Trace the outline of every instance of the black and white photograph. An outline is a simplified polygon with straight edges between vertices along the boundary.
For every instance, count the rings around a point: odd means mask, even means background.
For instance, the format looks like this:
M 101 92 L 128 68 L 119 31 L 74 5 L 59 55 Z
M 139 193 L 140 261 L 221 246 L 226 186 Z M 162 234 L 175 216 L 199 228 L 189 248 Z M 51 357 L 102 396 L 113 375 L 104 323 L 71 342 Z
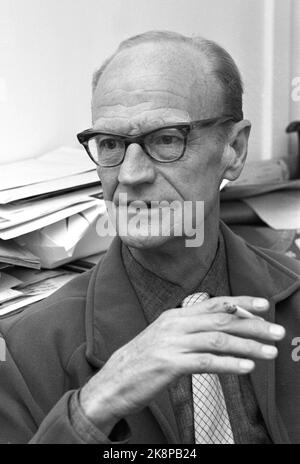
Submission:
M 214 445 L 300 444 L 300 0 L 0 0 L 0 445 L 43 444 L 52 445 L 93 444 L 95 462 L 124 462 L 186 460 L 194 462 Z

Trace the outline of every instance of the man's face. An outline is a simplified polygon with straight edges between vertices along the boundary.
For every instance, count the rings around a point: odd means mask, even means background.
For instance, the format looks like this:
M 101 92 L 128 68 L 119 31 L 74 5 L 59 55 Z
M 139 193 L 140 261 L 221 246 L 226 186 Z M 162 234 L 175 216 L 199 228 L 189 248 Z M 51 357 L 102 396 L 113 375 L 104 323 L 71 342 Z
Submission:
M 156 44 L 148 43 L 139 45 L 118 54 L 109 65 L 100 79 L 93 98 L 92 108 L 94 129 L 126 135 L 138 135 L 174 123 L 217 117 L 223 115 L 222 91 L 216 79 L 210 75 L 205 59 L 202 66 L 197 53 L 186 48 L 167 44 Z M 185 155 L 176 162 L 163 164 L 151 159 L 138 144 L 129 144 L 123 163 L 117 167 L 98 168 L 98 173 L 102 182 L 104 199 L 113 202 L 119 208 L 119 194 L 127 194 L 127 201 L 141 201 L 145 202 L 166 200 L 169 202 L 178 201 L 183 205 L 185 201 L 205 201 L 205 218 L 213 213 L 218 197 L 219 186 L 225 167 L 222 155 L 225 143 L 224 138 L 220 136 L 221 128 L 196 128 L 189 133 Z M 145 230 L 133 230 L 121 239 L 130 246 L 142 248 L 158 247 L 174 239 L 174 236 L 153 236 Z M 129 210 L 128 221 L 135 213 Z M 149 217 L 146 208 L 144 213 Z

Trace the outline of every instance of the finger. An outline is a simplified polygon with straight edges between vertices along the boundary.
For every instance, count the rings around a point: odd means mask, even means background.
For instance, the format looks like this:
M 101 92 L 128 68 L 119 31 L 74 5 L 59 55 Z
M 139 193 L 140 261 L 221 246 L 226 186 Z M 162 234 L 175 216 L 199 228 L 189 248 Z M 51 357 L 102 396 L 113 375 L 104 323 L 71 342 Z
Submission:
M 181 369 L 182 374 L 199 374 L 204 373 L 227 374 L 231 374 L 242 375 L 250 373 L 255 367 L 255 362 L 252 360 L 236 357 L 226 356 L 219 356 L 207 353 L 202 353 L 198 354 L 194 353 L 183 357 Z
M 274 346 L 265 344 L 249 339 L 241 338 L 221 332 L 205 332 L 200 335 L 196 334 L 192 334 L 184 338 L 182 342 L 181 348 L 187 353 L 199 352 L 220 353 L 224 355 L 236 355 L 241 357 L 245 357 L 249 359 L 273 359 L 277 356 L 278 352 L 277 348 Z
M 231 314 L 238 312 L 238 306 L 249 312 L 259 315 L 265 312 L 269 309 L 269 303 L 267 299 L 261 298 L 257 298 L 246 296 L 239 296 L 235 297 L 225 296 L 220 297 L 215 297 L 193 305 L 180 308 L 177 308 L 179 314 L 183 314 L 192 315 L 197 314 L 208 313 L 223 312 Z
M 235 315 L 220 313 L 207 314 L 207 313 L 191 317 L 180 318 L 178 321 L 178 326 L 180 323 L 180 328 L 189 334 L 194 333 L 198 334 L 204 332 L 218 331 L 227 333 L 238 336 L 271 341 L 277 341 L 282 339 L 285 335 L 285 330 L 283 326 L 271 323 L 260 318 L 255 318 L 249 319 L 236 317 Z

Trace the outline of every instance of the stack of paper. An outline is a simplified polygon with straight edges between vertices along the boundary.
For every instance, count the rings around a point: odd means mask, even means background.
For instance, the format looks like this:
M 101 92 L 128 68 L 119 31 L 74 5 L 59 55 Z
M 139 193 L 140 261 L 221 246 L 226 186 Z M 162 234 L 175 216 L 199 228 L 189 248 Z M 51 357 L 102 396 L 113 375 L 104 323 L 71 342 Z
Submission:
M 50 269 L 55 268 L 69 262 L 94 254 L 105 251 L 111 242 L 112 236 L 100 237 L 97 231 L 97 222 L 99 218 L 107 214 L 104 201 L 99 199 L 99 204 L 95 206 L 56 223 L 22 236 L 17 239 L 18 243 L 39 257 L 42 267 Z
M 99 179 L 95 169 L 95 166 L 82 149 L 78 149 L 62 147 L 43 155 L 22 161 L 1 165 L 0 176 L 0 204 L 6 204 L 17 200 L 24 199 L 53 192 L 57 193 L 86 186 L 99 185 Z
M 20 236 L 54 223 L 68 217 L 103 203 L 103 201 L 93 197 L 93 195 L 99 196 L 101 193 L 100 187 L 96 186 L 82 189 L 54 197 L 34 200 L 29 201 L 25 203 L 16 202 L 11 204 L 0 205 L 0 239 L 6 240 Z
M 39 269 L 41 266 L 39 257 L 38 257 L 32 253 L 25 247 L 20 246 L 16 241 L 12 240 L 4 241 L 0 240 L 0 269 L 7 267 L 8 264 L 13 265 L 22 266 L 30 268 Z
M 0 174 L 0 316 L 12 311 L 18 310 L 26 305 L 46 297 L 76 275 L 76 273 L 57 267 L 79 258 L 105 251 L 111 240 L 100 238 L 96 232 L 97 221 L 99 217 L 107 214 L 102 195 L 102 188 L 94 165 L 82 149 L 76 149 L 63 147 L 40 156 L 22 161 L 1 165 Z M 55 271 L 46 271 L 42 268 L 55 269 Z
M 0 283 L 0 316 L 19 310 L 23 307 L 43 299 L 51 294 L 79 274 L 65 270 L 49 271 L 34 271 L 18 269 L 9 269 L 2 273 Z

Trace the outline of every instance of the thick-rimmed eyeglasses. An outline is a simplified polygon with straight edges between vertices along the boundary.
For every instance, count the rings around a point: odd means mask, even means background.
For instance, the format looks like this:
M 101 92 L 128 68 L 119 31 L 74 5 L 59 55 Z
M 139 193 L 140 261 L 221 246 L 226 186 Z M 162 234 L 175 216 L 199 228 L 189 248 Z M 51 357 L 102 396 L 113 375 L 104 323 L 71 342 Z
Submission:
M 169 126 L 164 126 L 138 136 L 126 136 L 115 133 L 109 133 L 92 129 L 88 129 L 76 135 L 78 140 L 84 147 L 88 155 L 96 165 L 103 167 L 114 167 L 119 165 L 123 162 L 128 146 L 133 143 L 139 144 L 147 155 L 154 160 L 160 163 L 171 163 L 179 160 L 184 155 L 187 144 L 188 135 L 192 129 L 222 124 L 231 120 L 236 121 L 238 120 L 232 116 L 222 116 L 222 117 L 199 120 L 186 123 L 175 123 Z

